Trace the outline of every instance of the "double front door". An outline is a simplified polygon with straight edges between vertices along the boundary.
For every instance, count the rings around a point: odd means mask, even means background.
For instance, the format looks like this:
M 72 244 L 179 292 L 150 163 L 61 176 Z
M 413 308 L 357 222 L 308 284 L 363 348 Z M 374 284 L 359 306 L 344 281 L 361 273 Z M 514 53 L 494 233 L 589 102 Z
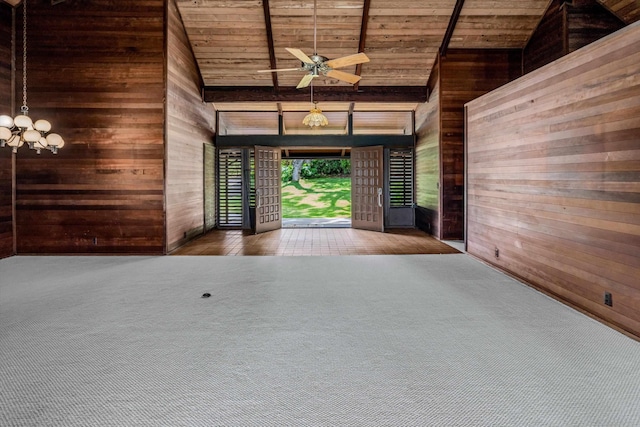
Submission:
M 384 198 L 383 194 L 384 172 L 384 152 L 382 146 L 351 148 L 351 222 L 353 228 L 372 230 L 384 232 Z M 255 193 L 254 209 L 248 209 L 255 234 L 282 228 L 281 183 L 281 148 L 275 147 L 255 146 L 252 164 L 253 170 L 252 177 L 248 174 L 243 175 L 243 181 L 253 181 L 255 186 Z M 249 202 L 251 192 L 250 185 L 242 185 L 243 200 Z M 219 213 L 225 212 L 220 194 L 219 199 Z M 220 189 L 232 187 L 225 182 L 219 182 Z M 220 164 L 219 169 L 224 170 L 225 165 Z M 221 154 L 220 159 L 224 160 Z

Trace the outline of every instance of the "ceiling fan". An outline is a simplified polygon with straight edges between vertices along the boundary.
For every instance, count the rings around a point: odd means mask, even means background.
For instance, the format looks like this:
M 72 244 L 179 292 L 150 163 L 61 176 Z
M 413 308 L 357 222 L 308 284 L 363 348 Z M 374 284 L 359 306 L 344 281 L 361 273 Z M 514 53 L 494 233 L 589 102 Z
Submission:
M 258 73 L 297 71 L 305 71 L 309 74 L 304 75 L 296 87 L 298 89 L 307 87 L 311 83 L 313 79 L 321 75 L 354 84 L 358 82 L 361 78 L 360 76 L 342 71 L 336 69 L 368 62 L 369 58 L 363 53 L 359 53 L 330 60 L 326 57 L 317 54 L 316 44 L 317 22 L 317 0 L 314 0 L 314 54 L 310 56 L 306 55 L 302 50 L 293 48 L 284 48 L 303 63 L 297 68 L 259 70 Z

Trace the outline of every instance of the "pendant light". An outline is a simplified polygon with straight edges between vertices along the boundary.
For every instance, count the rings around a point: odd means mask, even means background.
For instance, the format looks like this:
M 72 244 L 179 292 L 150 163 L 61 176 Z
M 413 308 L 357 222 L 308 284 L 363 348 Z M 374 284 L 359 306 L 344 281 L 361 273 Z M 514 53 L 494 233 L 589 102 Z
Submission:
M 323 115 L 321 110 L 317 106 L 317 102 L 314 102 L 313 97 L 313 79 L 310 85 L 311 99 L 311 103 L 313 106 L 309 114 L 305 116 L 303 120 L 303 124 L 312 128 L 315 127 L 325 126 L 328 125 L 328 119 Z M 314 34 L 313 38 L 314 42 L 314 55 L 317 55 L 317 48 L 316 44 L 317 34 L 317 0 L 314 0 Z M 318 74 L 317 66 L 316 66 L 313 74 L 316 78 Z
M 23 0 L 23 104 L 20 109 L 22 113 L 14 118 L 7 115 L 0 115 L 0 147 L 10 146 L 13 152 L 17 153 L 18 149 L 26 142 L 29 148 L 35 150 L 39 154 L 42 149 L 46 149 L 56 154 L 58 150 L 64 146 L 64 141 L 61 136 L 55 133 L 49 133 L 51 129 L 51 124 L 46 120 L 41 119 L 34 122 L 29 115 L 29 109 L 27 105 L 27 0 Z
M 317 102 L 314 102 L 313 97 L 313 83 L 311 83 L 311 102 L 313 106 L 309 114 L 305 116 L 303 120 L 303 124 L 312 128 L 315 127 L 325 126 L 328 125 L 328 121 L 327 117 L 323 115 L 321 110 L 317 106 Z

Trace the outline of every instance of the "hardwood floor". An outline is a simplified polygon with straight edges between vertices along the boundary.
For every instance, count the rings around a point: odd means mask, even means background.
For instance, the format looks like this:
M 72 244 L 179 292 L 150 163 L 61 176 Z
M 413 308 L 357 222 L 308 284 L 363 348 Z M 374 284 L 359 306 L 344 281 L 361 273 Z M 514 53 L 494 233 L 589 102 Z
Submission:
M 215 255 L 238 256 L 246 255 L 279 256 L 315 256 L 350 255 L 407 254 L 442 254 L 459 253 L 459 251 L 421 231 L 416 229 L 395 229 L 384 233 L 348 228 L 292 228 L 277 230 L 257 235 L 239 230 L 215 230 L 173 251 L 170 255 Z

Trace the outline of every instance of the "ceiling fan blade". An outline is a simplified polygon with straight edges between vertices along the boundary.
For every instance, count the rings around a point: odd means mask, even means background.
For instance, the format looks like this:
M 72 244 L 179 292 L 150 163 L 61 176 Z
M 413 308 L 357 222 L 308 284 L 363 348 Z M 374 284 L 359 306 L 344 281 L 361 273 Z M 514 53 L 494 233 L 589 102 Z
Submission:
M 277 72 L 296 71 L 301 71 L 304 69 L 300 68 L 289 68 L 285 69 L 277 69 L 259 70 L 256 72 L 260 73 Z
M 299 49 L 291 48 L 285 48 L 287 51 L 296 57 L 301 61 L 305 63 L 315 64 L 314 63 L 312 59 L 310 58 L 303 52 Z
M 300 81 L 296 88 L 298 89 L 308 87 L 312 80 L 313 80 L 314 76 L 313 74 L 306 74 Z
M 362 53 L 356 54 L 330 60 L 324 63 L 331 68 L 339 68 L 364 63 L 370 61 L 366 54 Z
M 356 82 L 360 81 L 361 77 L 354 74 L 352 74 L 337 70 L 331 70 L 326 73 L 326 76 L 333 78 L 353 84 L 358 83 Z

